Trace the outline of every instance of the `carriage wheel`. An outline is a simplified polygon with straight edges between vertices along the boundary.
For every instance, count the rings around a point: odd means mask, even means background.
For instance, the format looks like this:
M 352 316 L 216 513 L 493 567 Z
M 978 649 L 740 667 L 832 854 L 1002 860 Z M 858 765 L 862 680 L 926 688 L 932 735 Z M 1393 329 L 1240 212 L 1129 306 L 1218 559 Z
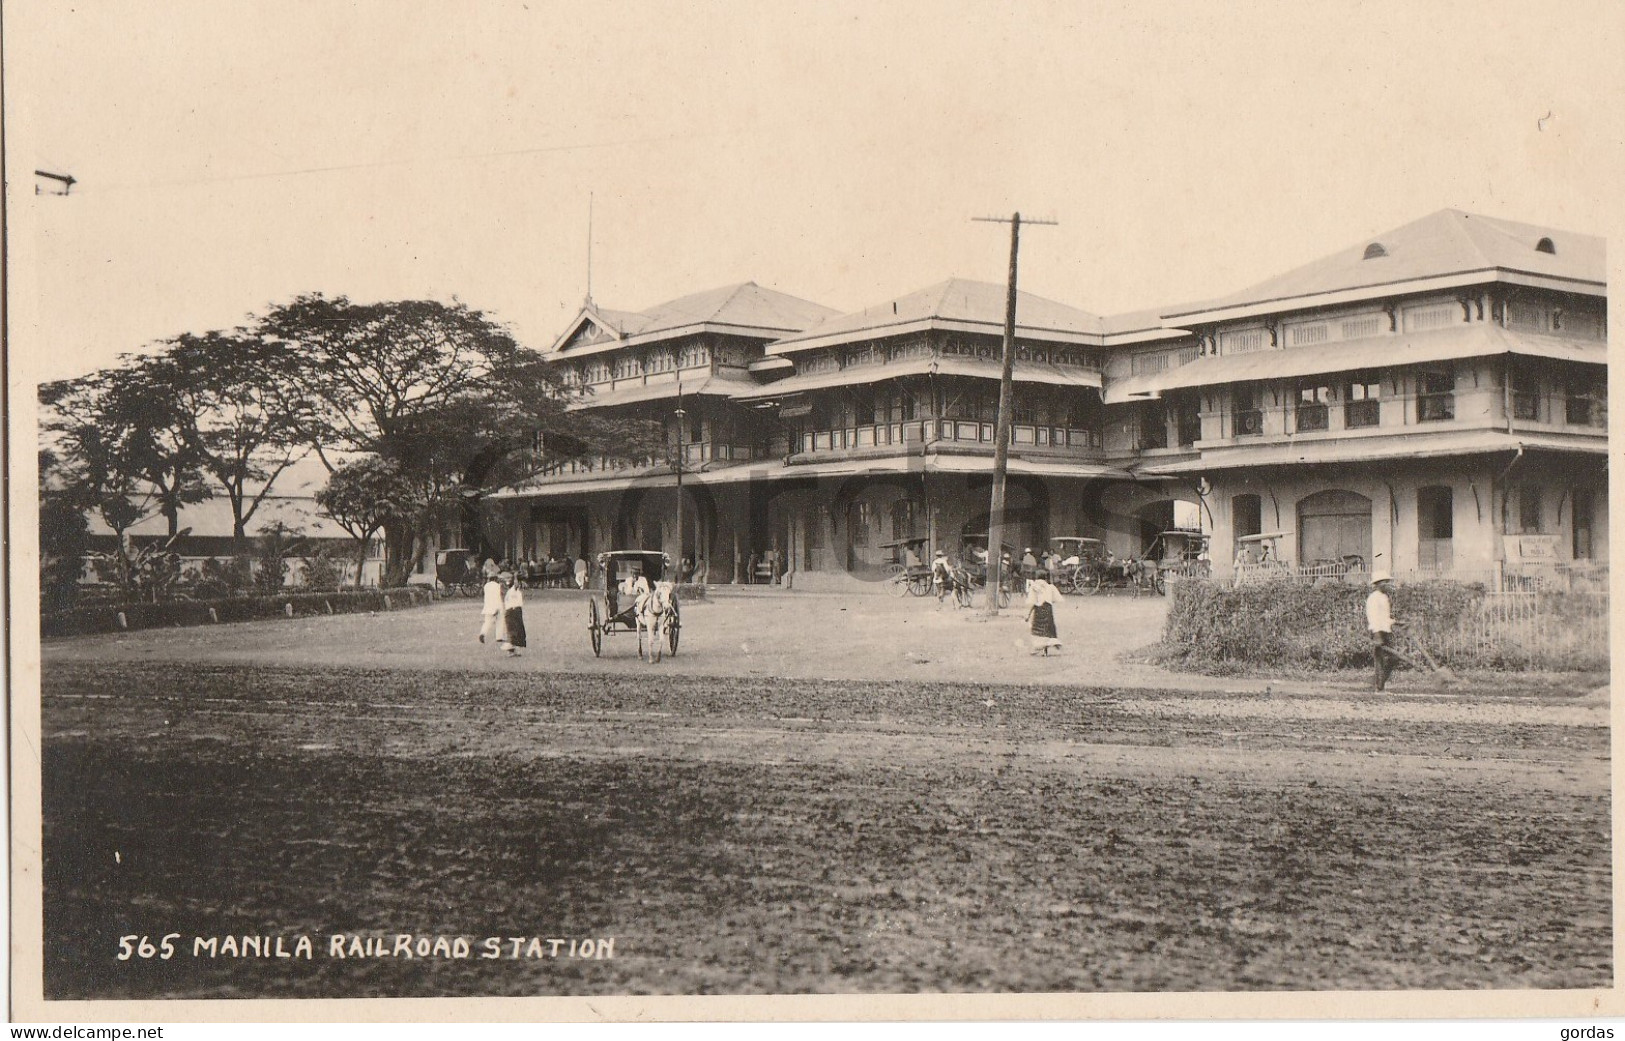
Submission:
M 893 595 L 900 598 L 909 594 L 911 581 L 908 574 L 904 571 L 888 568 L 887 573 L 888 591 Z
M 599 608 L 596 600 L 592 598 L 589 602 L 589 630 L 591 643 L 595 657 L 601 656 L 603 629 Z
M 676 655 L 678 649 L 680 628 L 680 618 L 674 603 L 672 613 L 667 625 L 667 639 L 669 652 L 672 656 Z
M 910 578 L 907 584 L 907 590 L 913 597 L 924 597 L 930 595 L 933 590 L 933 582 L 929 575 L 920 575 L 916 574 Z
M 483 584 L 478 577 L 471 579 L 466 579 L 457 587 L 457 591 L 463 598 L 470 598 L 474 597 L 480 593 Z
M 1167 596 L 1166 583 L 1162 570 L 1159 568 L 1152 574 L 1152 586 L 1157 595 Z

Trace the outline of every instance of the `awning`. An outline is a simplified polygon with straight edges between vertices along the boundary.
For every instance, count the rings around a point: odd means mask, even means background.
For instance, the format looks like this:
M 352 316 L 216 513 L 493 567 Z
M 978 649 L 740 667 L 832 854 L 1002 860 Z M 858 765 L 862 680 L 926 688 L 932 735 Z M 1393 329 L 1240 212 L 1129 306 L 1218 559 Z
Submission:
M 1608 449 L 1603 439 L 1582 435 L 1495 432 L 1484 430 L 1397 434 L 1385 428 L 1382 435 L 1362 438 L 1341 436 L 1311 441 L 1297 440 L 1289 443 L 1228 446 L 1203 450 L 1199 458 L 1144 467 L 1136 472 L 1154 477 L 1195 474 L 1215 470 L 1269 466 L 1335 464 L 1413 458 L 1431 458 L 1518 450 L 1549 450 L 1604 455 Z
M 900 377 L 930 374 L 973 377 L 999 380 L 1002 375 L 1002 363 L 989 359 L 946 357 L 909 359 L 901 361 L 860 365 L 841 370 L 792 376 L 736 396 L 745 399 L 770 399 L 796 393 L 838 386 L 863 385 Z M 1099 371 L 1066 367 L 1048 363 L 1018 362 L 1014 364 L 1013 379 L 1017 382 L 1099 388 L 1103 385 Z
M 1606 365 L 1607 351 L 1605 343 L 1548 335 L 1524 333 L 1485 323 L 1384 338 L 1303 348 L 1271 349 L 1236 355 L 1204 357 L 1164 372 L 1114 380 L 1104 389 L 1104 402 L 1110 404 L 1157 397 L 1167 390 L 1268 379 L 1285 378 L 1509 354 Z
M 622 405 L 661 399 L 675 399 L 678 395 L 677 381 L 664 381 L 658 383 L 640 384 L 587 394 L 567 406 L 567 411 Z M 743 392 L 758 390 L 762 385 L 747 378 L 712 375 L 682 384 L 682 394 L 686 397 L 738 397 Z
M 781 480 L 845 476 L 945 473 L 957 474 L 992 473 L 992 456 L 932 454 L 926 455 L 895 455 L 872 458 L 836 459 L 786 464 L 777 460 L 734 463 L 683 472 L 684 483 L 709 486 L 750 481 Z M 670 469 L 662 467 L 630 474 L 624 471 L 605 471 L 598 475 L 539 480 L 526 486 L 501 489 L 485 497 L 494 500 L 517 500 L 605 492 L 618 492 L 633 488 L 674 488 L 678 478 Z M 1057 460 L 1008 459 L 1008 474 L 1058 478 L 1134 480 L 1134 475 L 1123 469 L 1100 464 Z

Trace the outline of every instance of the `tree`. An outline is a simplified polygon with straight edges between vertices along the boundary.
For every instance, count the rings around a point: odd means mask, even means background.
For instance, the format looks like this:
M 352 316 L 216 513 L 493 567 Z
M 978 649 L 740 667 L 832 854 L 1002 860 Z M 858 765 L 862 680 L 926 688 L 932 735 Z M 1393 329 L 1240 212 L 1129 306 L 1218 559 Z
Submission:
M 467 546 L 481 550 L 477 505 L 483 492 L 497 482 L 508 483 L 551 463 L 614 443 L 642 441 L 611 424 L 565 413 L 569 395 L 554 371 L 492 318 L 461 303 L 414 301 L 362 304 L 316 294 L 274 308 L 258 322 L 259 333 L 274 341 L 298 346 L 300 396 L 309 406 L 299 423 L 306 440 L 332 471 L 342 453 L 366 453 L 393 464 L 412 491 L 385 522 L 385 584 L 402 584 L 426 548 L 427 536 L 455 517 L 461 521 Z
M 415 509 L 415 490 L 394 462 L 375 456 L 365 456 L 334 470 L 326 487 L 316 493 L 317 510 L 335 521 L 358 542 L 356 584 L 360 588 L 369 542 L 386 525 L 395 522 Z
M 56 436 L 65 459 L 112 528 L 120 535 L 144 514 L 143 504 L 150 501 L 167 520 L 171 538 L 179 532 L 179 512 L 184 505 L 203 501 L 212 495 L 203 480 L 201 465 L 189 434 L 193 420 L 167 380 L 167 373 L 146 359 L 125 355 L 118 367 L 102 370 L 80 378 L 42 385 L 40 399 L 50 416 L 44 428 Z
M 85 513 L 90 504 L 73 475 L 66 471 L 56 453 L 49 449 L 39 451 L 39 500 L 40 504 L 39 533 L 41 610 L 52 610 L 70 608 L 77 599 L 79 580 L 90 545 L 89 531 Z
M 164 353 L 146 361 L 150 379 L 169 387 L 179 406 L 181 432 L 202 470 L 212 477 L 231 505 L 234 539 L 245 540 L 247 526 L 279 475 L 305 454 L 301 424 L 306 410 L 295 389 L 299 359 L 289 345 L 267 340 L 246 330 L 177 336 Z

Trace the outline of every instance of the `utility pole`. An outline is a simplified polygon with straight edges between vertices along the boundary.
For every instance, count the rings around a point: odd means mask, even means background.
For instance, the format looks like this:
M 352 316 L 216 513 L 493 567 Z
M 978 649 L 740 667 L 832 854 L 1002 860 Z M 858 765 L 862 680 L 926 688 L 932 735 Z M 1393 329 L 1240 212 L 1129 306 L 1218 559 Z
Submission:
M 676 567 L 678 576 L 677 581 L 681 583 L 684 539 L 683 522 L 683 489 L 682 482 L 684 463 L 684 428 L 686 424 L 686 414 L 682 406 L 682 385 L 679 377 L 677 385 L 677 406 L 674 414 L 677 422 L 677 445 L 675 462 L 676 478 L 676 499 L 677 555 Z
M 1011 240 L 1005 321 L 1003 334 L 1002 367 L 995 439 L 995 453 L 989 519 L 985 614 L 991 618 L 999 614 L 998 598 L 1004 579 L 1002 557 L 1008 448 L 1012 418 L 1014 344 L 1017 300 L 1017 277 L 1020 228 L 1023 221 L 1018 211 L 1010 218 L 971 218 L 979 221 L 1011 224 Z M 1028 220 L 1027 224 L 1056 225 L 1054 220 Z

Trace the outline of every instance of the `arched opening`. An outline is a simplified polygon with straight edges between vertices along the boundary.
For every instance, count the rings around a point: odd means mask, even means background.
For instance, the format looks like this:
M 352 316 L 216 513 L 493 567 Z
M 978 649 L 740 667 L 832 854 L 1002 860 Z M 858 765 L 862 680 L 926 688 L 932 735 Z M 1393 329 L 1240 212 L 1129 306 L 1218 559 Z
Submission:
M 1303 498 L 1298 504 L 1298 559 L 1301 564 L 1314 566 L 1343 561 L 1353 564 L 1352 558 L 1358 557 L 1360 567 L 1370 567 L 1372 559 L 1372 500 L 1357 493 L 1344 490 L 1328 490 Z

